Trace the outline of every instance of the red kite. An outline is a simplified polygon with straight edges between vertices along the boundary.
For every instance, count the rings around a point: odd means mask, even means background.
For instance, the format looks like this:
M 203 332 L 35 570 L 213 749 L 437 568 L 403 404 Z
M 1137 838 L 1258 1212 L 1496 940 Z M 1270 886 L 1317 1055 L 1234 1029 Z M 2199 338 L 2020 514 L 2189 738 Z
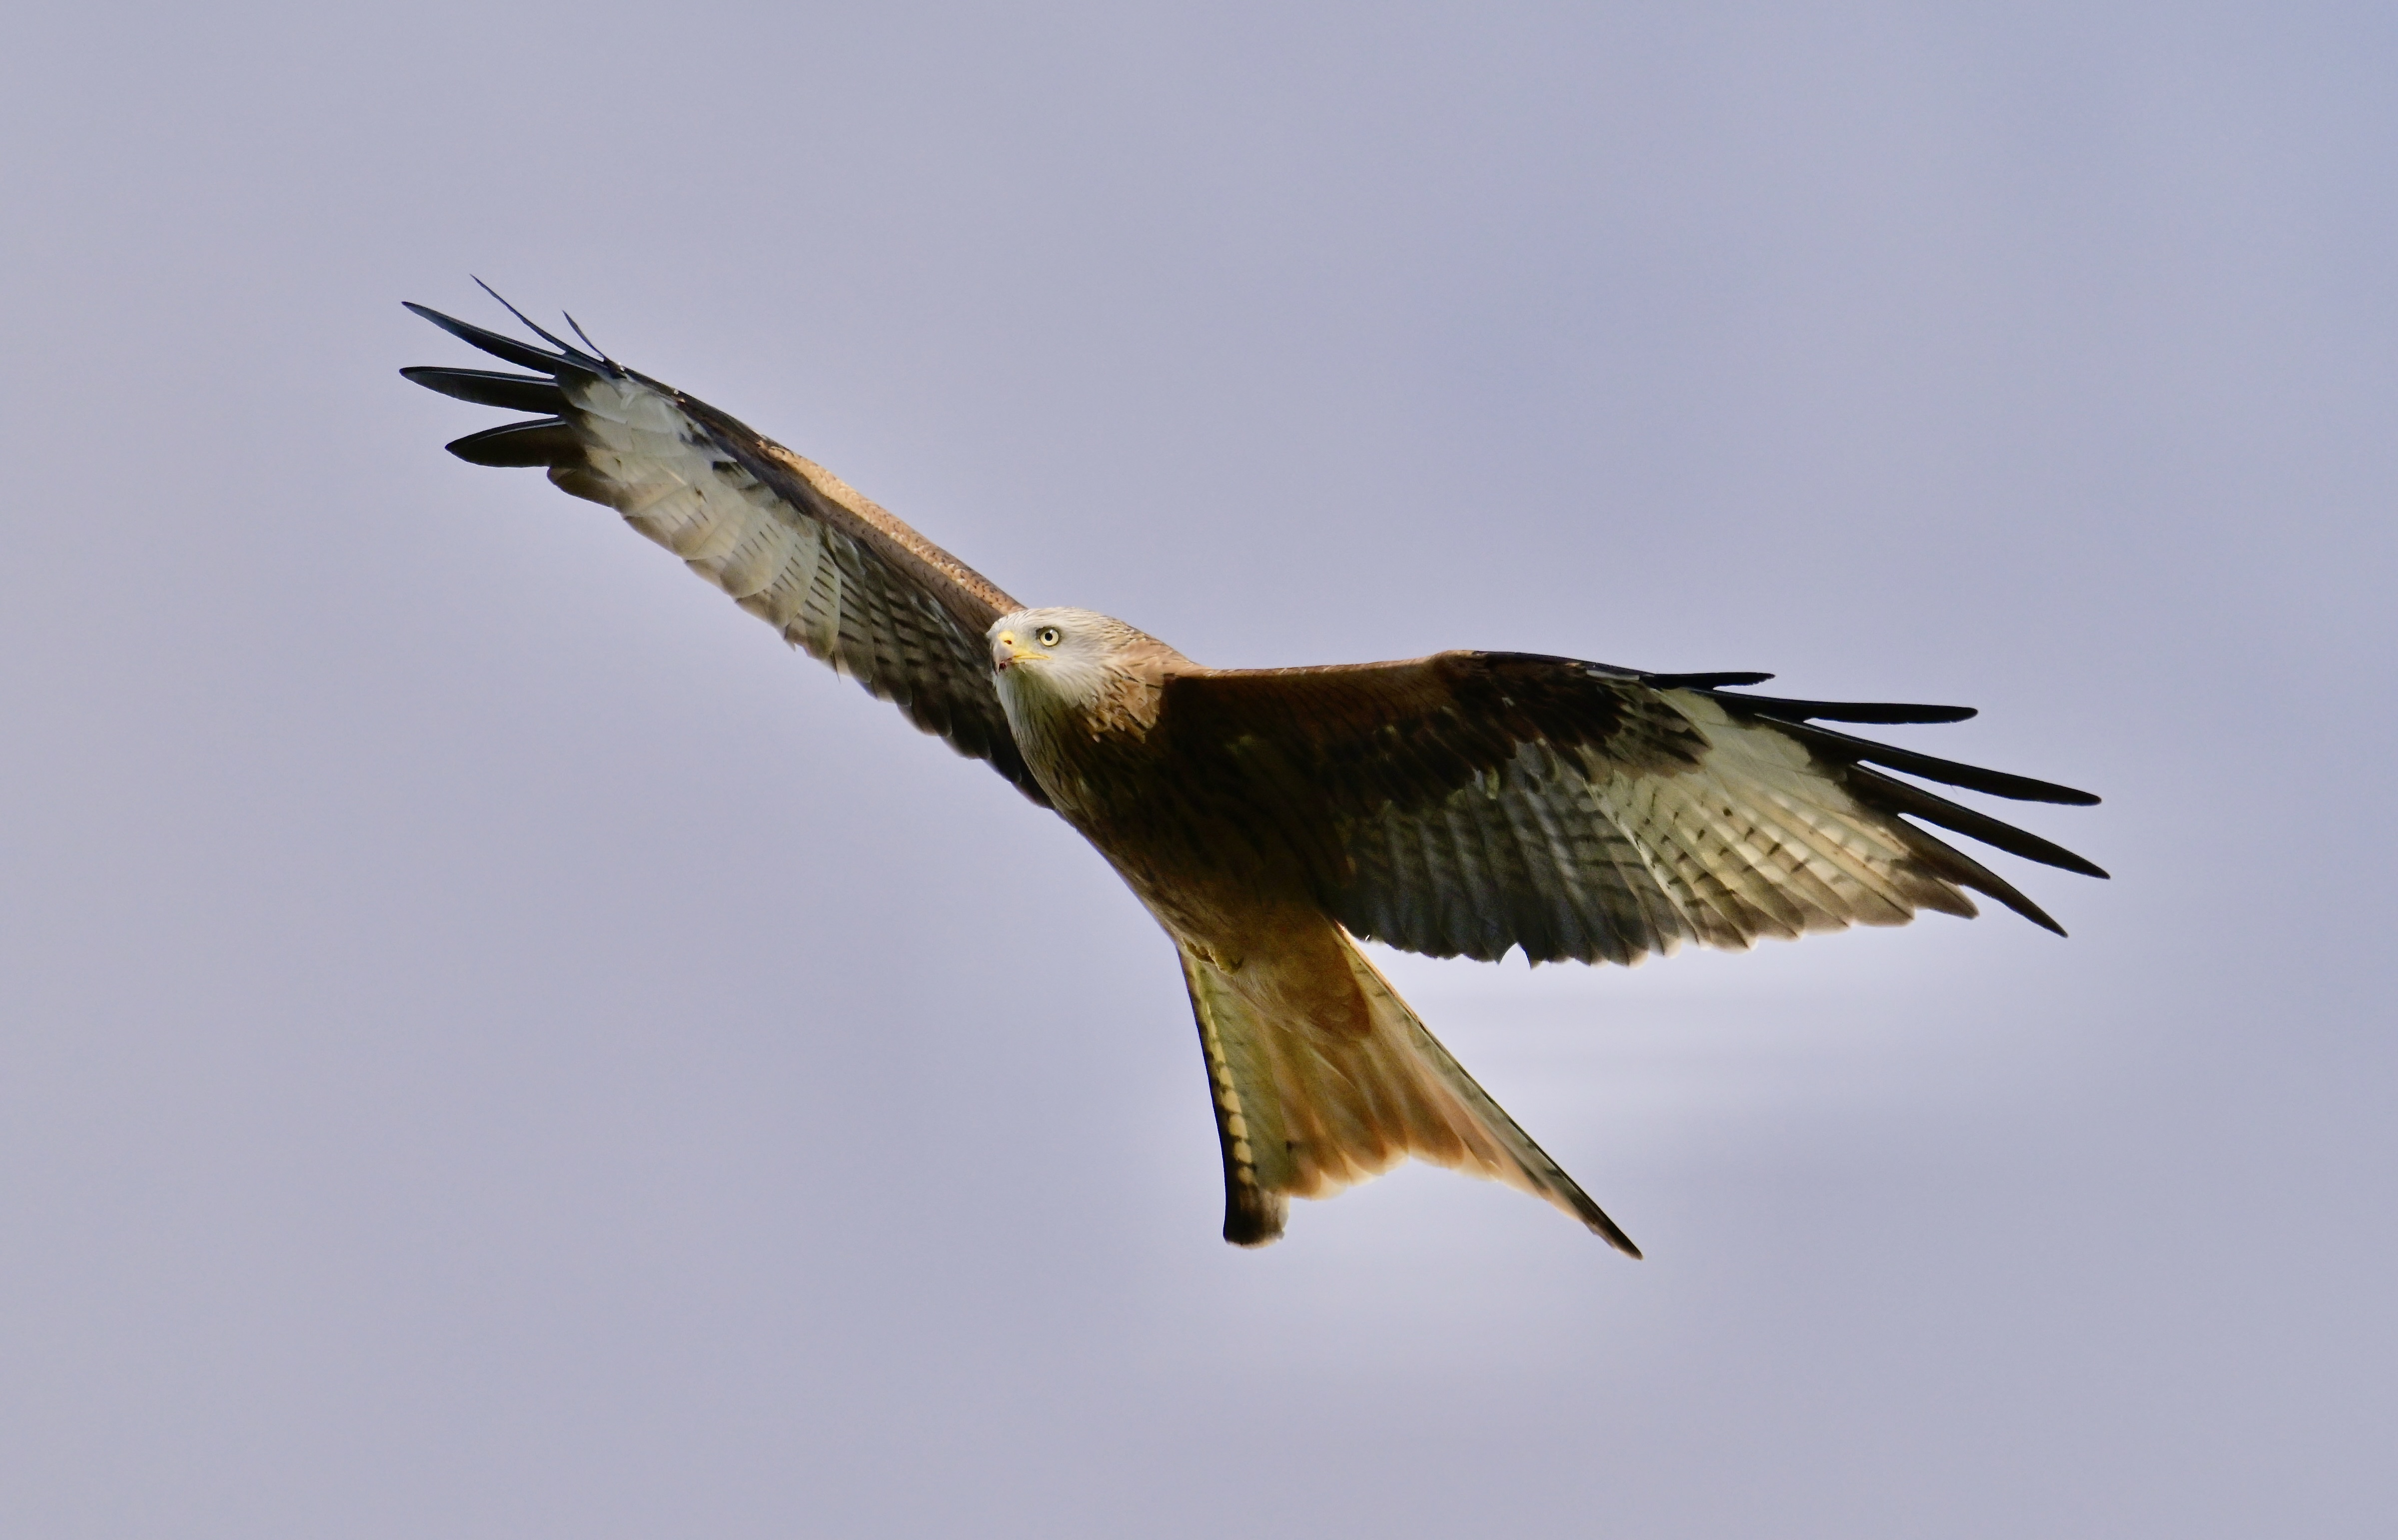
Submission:
M 539 415 L 460 438 L 449 449 L 477 465 L 544 467 L 563 490 L 609 506 L 779 632 L 1063 817 L 1102 853 L 1175 942 L 1198 1024 L 1222 1147 L 1228 1241 L 1261 1245 L 1281 1235 L 1289 1197 L 1324 1197 L 1412 1157 L 1508 1183 L 1554 1203 L 1633 1256 L 1637 1248 L 1444 1050 L 1354 943 L 1357 937 L 1437 957 L 1630 963 L 1686 942 L 1744 949 L 1759 937 L 1908 921 L 1920 909 L 1972 917 L 1971 889 L 2061 934 L 2056 923 L 2014 888 L 1909 818 L 2049 865 L 2104 877 L 2081 857 L 1887 772 L 2017 799 L 2088 805 L 2092 795 L 1871 743 L 1817 724 L 1959 722 L 1970 708 L 1797 701 L 1735 693 L 1768 674 L 1658 675 L 1558 657 L 1460 650 L 1403 662 L 1264 670 L 1210 670 L 1125 623 L 1079 609 L 1028 609 L 820 467 L 694 398 L 525 322 L 555 353 L 410 304 L 415 314 L 532 375 L 421 367 L 404 375 L 451 397 Z

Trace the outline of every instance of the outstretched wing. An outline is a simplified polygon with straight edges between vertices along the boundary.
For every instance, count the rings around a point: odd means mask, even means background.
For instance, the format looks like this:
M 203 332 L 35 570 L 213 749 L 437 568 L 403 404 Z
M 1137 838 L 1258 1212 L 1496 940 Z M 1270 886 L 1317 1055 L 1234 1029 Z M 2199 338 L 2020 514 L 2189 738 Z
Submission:
M 1650 676 L 1570 659 L 1462 650 L 1408 662 L 1308 669 L 1194 672 L 1166 681 L 1161 723 L 1189 772 L 1304 853 L 1325 908 L 1354 933 L 1417 953 L 1496 959 L 1516 946 L 1531 960 L 1633 961 L 1687 942 L 1743 949 L 1759 936 L 1908 921 L 1920 908 L 1973 916 L 1972 889 L 2062 934 L 2054 921 L 2002 878 L 1906 819 L 1912 817 L 2038 862 L 2103 877 L 2100 869 L 2054 844 L 1884 773 L 1886 770 L 2016 799 L 2091 805 L 2090 794 L 1892 748 L 1814 725 L 1815 721 L 1943 722 L 1972 716 L 1970 708 L 1784 701 L 1727 692 L 1769 675 Z
M 467 368 L 413 368 L 400 371 L 415 383 L 470 402 L 544 415 L 467 435 L 447 448 L 477 465 L 546 467 L 553 482 L 572 494 L 606 504 L 797 645 L 900 707 L 918 727 L 992 766 L 1033 800 L 1047 805 L 1011 736 L 994 690 L 984 635 L 991 622 L 1020 606 L 997 587 L 824 470 L 694 397 L 541 332 L 559 351 L 546 351 L 411 303 L 406 308 L 485 352 L 538 373 L 522 375 Z

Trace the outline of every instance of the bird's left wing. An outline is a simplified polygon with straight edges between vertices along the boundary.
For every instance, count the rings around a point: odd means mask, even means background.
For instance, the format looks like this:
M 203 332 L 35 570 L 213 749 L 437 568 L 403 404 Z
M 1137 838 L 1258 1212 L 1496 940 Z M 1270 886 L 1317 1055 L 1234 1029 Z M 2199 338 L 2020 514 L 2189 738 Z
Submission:
M 536 374 L 444 368 L 402 369 L 413 382 L 470 402 L 542 415 L 473 434 L 447 446 L 458 457 L 483 466 L 542 466 L 562 490 L 607 505 L 797 645 L 898 706 L 921 730 L 942 736 L 962 754 L 986 760 L 1036 802 L 1046 802 L 1014 742 L 993 688 L 984 634 L 992 621 L 1020 606 L 993 584 L 823 469 L 699 400 L 540 330 L 552 353 L 411 303 L 406 308 L 478 348 Z
M 2060 927 L 2008 882 L 1911 822 L 1910 816 L 2043 864 L 2101 877 L 2099 868 L 2043 839 L 1891 776 L 1885 770 L 2017 799 L 2087 804 L 2098 799 L 2080 791 L 1866 742 L 1816 722 L 1947 722 L 1973 716 L 1967 708 L 1833 703 L 1739 695 L 1724 687 L 1760 682 L 1767 675 L 1664 676 L 1537 655 L 1459 651 L 1397 663 L 1294 669 L 1186 672 L 1166 679 L 1160 721 L 1192 785 L 1237 827 L 1303 854 L 1326 910 L 1354 933 L 1414 952 L 1495 959 L 1517 946 L 1532 960 L 1629 961 L 1690 942 L 1739 948 L 1761 936 L 1906 921 L 1922 908 L 1971 916 L 1970 888 L 2054 931 Z

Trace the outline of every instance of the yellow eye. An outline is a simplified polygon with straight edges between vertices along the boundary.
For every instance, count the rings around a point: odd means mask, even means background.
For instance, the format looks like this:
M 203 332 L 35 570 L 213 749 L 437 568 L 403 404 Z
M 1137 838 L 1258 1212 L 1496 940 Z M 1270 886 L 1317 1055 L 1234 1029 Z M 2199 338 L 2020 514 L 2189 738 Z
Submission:
M 1053 648 L 1058 645 L 1062 638 L 1062 635 L 1058 628 L 1052 626 L 1045 626 L 1039 629 L 1035 635 L 1036 641 L 1044 648 Z

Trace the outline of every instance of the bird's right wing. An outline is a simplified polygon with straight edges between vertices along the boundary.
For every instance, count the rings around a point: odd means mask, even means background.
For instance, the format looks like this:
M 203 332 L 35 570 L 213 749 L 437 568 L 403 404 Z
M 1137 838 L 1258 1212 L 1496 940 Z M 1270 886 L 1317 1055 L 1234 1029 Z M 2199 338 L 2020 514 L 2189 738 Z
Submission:
M 609 506 L 795 644 L 902 709 L 921 730 L 942 736 L 962 754 L 985 760 L 1036 802 L 1047 803 L 1017 750 L 994 691 L 984 634 L 992 621 L 1020 606 L 993 584 L 820 467 L 689 395 L 542 332 L 559 350 L 551 353 L 411 303 L 407 308 L 478 349 L 538 373 L 530 376 L 447 367 L 402 369 L 412 382 L 473 403 L 542 414 L 468 435 L 447 446 L 463 460 L 490 466 L 543 466 L 562 490 Z

